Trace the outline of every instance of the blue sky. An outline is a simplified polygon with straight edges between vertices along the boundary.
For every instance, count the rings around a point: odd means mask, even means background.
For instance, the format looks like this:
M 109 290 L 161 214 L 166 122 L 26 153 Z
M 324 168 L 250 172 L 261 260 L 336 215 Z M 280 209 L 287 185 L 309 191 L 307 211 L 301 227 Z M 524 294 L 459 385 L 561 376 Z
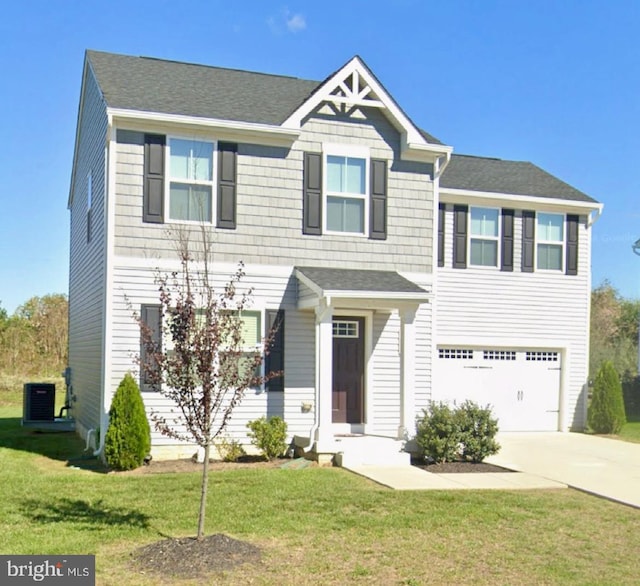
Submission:
M 414 121 L 460 153 L 531 161 L 605 204 L 604 213 L 593 228 L 593 285 L 607 278 L 627 297 L 640 297 L 640 258 L 631 253 L 631 245 L 640 235 L 639 171 L 640 149 L 640 2 L 629 0 L 440 1 L 424 0 L 290 2 L 193 0 L 174 1 L 92 0 L 84 1 L 24 0 L 4 4 L 0 28 L 0 170 L 1 174 L 0 303 L 10 313 L 32 296 L 68 292 L 68 213 L 66 209 L 84 50 L 88 48 L 295 76 L 321 80 L 358 53 Z

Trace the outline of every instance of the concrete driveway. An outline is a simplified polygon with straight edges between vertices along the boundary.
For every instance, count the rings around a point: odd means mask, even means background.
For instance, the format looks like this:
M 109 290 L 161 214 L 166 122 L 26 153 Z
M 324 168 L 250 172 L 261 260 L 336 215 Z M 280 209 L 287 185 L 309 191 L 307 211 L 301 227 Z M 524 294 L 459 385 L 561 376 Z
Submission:
M 640 444 L 592 436 L 579 433 L 508 433 L 498 433 L 498 440 L 502 447 L 498 454 L 487 459 L 491 463 L 564 483 L 574 488 L 638 508 L 640 508 Z

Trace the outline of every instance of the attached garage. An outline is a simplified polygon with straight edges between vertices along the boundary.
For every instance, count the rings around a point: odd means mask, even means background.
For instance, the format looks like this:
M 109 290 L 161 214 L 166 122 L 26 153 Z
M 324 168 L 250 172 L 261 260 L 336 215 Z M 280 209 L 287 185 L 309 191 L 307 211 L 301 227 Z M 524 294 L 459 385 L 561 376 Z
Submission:
M 471 400 L 483 406 L 490 405 L 499 422 L 499 430 L 504 431 L 557 431 L 559 427 L 561 364 L 561 352 L 551 349 L 516 349 L 439 347 L 436 356 L 436 383 L 433 390 L 433 400 L 445 401 L 451 404 L 459 404 L 465 400 Z

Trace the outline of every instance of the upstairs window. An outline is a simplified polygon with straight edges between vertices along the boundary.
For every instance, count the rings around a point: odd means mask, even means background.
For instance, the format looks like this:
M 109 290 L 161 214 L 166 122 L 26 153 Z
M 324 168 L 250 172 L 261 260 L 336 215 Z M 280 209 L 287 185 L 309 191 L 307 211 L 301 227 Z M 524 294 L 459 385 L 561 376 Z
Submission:
M 470 265 L 475 266 L 483 266 L 498 267 L 499 226 L 500 210 L 491 208 L 470 207 L 470 234 L 469 253 Z
M 366 226 L 367 190 L 367 158 L 327 154 L 326 159 L 326 230 L 330 232 L 343 232 L 361 234 L 365 234 Z
M 169 168 L 169 216 L 171 220 L 202 222 L 212 222 L 213 168 L 213 159 L 214 145 L 210 142 L 180 139 L 170 139 L 169 144 L 170 161 Z
M 536 266 L 538 270 L 563 270 L 564 246 L 564 214 L 559 214 L 539 212 L 536 217 Z

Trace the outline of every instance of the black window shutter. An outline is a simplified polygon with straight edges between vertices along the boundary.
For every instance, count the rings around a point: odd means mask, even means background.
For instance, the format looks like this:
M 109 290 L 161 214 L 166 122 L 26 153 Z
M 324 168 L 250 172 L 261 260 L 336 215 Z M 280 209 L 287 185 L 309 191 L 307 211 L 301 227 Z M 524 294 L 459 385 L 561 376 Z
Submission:
M 535 212 L 526 210 L 522 212 L 522 247 L 521 272 L 534 272 L 534 260 L 535 256 L 534 252 L 535 246 Z
M 162 350 L 162 309 L 160 305 L 141 305 L 141 321 L 149 330 L 152 345 L 160 351 Z M 152 354 L 149 353 L 144 337 L 141 332 L 140 365 L 140 386 L 141 390 L 146 391 L 156 390 L 152 384 L 149 368 L 153 368 L 153 361 Z
M 284 391 L 284 383 L 285 319 L 285 314 L 284 310 L 267 310 L 267 324 L 270 333 L 272 328 L 276 328 L 273 339 L 273 342 L 265 359 L 265 373 L 276 372 L 282 372 L 283 374 L 268 381 L 267 386 L 268 391 Z
M 143 197 L 143 221 L 149 223 L 164 223 L 164 157 L 165 135 L 144 134 L 144 174 Z
M 226 229 L 236 229 L 237 173 L 237 144 L 220 142 L 218 145 L 218 182 L 217 205 L 217 220 L 216 227 Z
M 446 204 L 442 203 L 439 203 L 438 216 L 438 239 L 437 246 L 438 258 L 437 262 L 439 267 L 444 267 L 445 261 L 444 242 L 445 244 L 445 220 Z
M 578 215 L 567 215 L 566 238 L 566 275 L 578 275 L 578 261 L 579 217 Z
M 372 159 L 370 162 L 371 166 L 370 189 L 370 238 L 375 239 L 386 240 L 387 236 L 387 160 Z
M 316 235 L 322 235 L 322 155 L 317 153 L 304 153 L 303 208 L 303 234 Z
M 453 268 L 466 268 L 467 234 L 467 221 L 468 205 L 454 205 L 453 256 Z
M 513 271 L 514 230 L 514 209 L 502 209 L 502 225 L 501 248 L 501 271 Z

